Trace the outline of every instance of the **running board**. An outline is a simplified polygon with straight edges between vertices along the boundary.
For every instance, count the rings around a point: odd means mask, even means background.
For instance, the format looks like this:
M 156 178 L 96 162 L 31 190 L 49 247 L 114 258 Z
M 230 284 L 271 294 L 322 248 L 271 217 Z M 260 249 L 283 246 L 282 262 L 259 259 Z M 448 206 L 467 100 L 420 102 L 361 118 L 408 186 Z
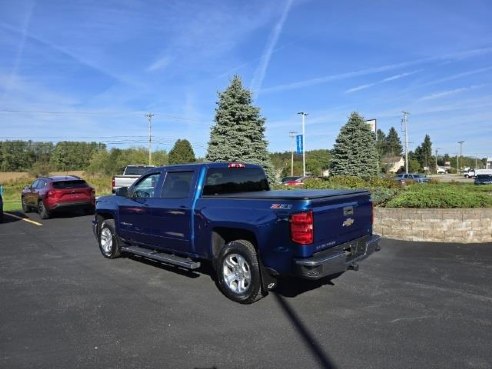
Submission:
M 121 247 L 122 252 L 130 253 L 136 255 L 163 262 L 189 269 L 198 269 L 200 266 L 200 262 L 192 260 L 188 258 L 182 257 L 153 250 L 136 246 L 127 246 L 125 247 Z

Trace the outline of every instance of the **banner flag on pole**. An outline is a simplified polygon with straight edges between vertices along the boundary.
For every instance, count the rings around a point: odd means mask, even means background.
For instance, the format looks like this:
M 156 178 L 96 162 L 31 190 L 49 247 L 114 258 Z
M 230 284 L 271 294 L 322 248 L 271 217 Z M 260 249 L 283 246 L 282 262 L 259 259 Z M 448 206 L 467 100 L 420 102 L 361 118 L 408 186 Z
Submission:
M 303 153 L 303 135 L 296 135 L 296 154 L 300 154 L 299 155 Z

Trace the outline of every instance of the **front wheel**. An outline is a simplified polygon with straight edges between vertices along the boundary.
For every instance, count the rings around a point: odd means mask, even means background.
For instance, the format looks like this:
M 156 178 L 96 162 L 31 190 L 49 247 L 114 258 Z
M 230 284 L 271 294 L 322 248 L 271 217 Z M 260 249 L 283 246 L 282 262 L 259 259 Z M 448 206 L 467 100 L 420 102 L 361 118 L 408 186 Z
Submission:
M 30 212 L 31 209 L 30 208 L 27 204 L 25 198 L 23 197 L 22 196 L 21 201 L 22 209 L 24 213 L 26 213 Z
M 120 249 L 120 245 L 118 237 L 115 231 L 115 224 L 113 219 L 108 219 L 103 221 L 100 227 L 98 240 L 100 250 L 103 256 L 111 259 L 119 257 L 121 252 Z
M 217 259 L 216 264 L 217 282 L 222 292 L 231 300 L 244 304 L 250 304 L 261 298 L 261 280 L 257 254 L 255 248 L 251 242 L 244 240 L 237 240 L 229 243 L 221 250 Z

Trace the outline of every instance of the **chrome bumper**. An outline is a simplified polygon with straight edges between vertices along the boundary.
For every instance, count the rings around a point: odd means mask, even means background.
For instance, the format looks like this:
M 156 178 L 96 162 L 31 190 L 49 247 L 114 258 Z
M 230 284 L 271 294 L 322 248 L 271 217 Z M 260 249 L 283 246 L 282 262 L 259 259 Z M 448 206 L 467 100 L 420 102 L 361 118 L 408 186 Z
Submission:
M 319 279 L 328 276 L 344 272 L 348 269 L 357 269 L 357 263 L 363 260 L 376 251 L 380 251 L 380 236 L 374 235 L 351 241 L 320 252 L 310 258 L 302 259 L 294 259 L 294 274 L 300 277 L 310 279 Z

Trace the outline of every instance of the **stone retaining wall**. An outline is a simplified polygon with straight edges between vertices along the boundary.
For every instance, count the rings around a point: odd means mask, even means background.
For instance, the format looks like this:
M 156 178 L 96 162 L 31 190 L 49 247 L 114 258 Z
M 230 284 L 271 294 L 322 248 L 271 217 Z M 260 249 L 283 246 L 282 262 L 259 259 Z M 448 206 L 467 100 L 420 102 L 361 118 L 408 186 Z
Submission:
M 374 233 L 378 234 L 384 237 L 394 239 L 414 241 L 450 242 L 465 243 L 475 243 L 492 242 L 492 208 L 480 209 L 421 209 L 399 208 L 374 208 Z

